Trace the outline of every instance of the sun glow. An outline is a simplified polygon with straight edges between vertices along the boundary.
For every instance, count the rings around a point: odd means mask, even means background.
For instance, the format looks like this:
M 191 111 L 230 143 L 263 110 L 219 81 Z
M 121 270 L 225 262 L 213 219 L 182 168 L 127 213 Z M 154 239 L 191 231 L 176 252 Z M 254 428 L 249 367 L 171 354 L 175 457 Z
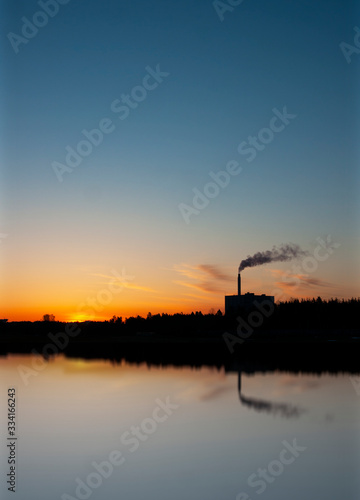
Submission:
M 86 314 L 84 313 L 76 313 L 74 314 L 73 314 L 66 319 L 66 321 L 72 323 L 89 321 L 93 321 L 95 320 L 95 316 Z

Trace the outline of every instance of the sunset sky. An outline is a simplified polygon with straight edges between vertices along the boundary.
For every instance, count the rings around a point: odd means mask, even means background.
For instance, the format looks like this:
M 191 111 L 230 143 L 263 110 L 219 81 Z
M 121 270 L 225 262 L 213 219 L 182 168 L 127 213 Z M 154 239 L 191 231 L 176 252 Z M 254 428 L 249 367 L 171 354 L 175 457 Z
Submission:
M 224 309 L 224 295 L 236 293 L 236 273 L 241 259 L 283 243 L 296 243 L 309 252 L 308 261 L 276 263 L 244 270 L 242 277 L 243 292 L 275 294 L 275 298 L 306 297 L 358 297 L 360 280 L 359 251 L 359 113 L 358 82 L 360 54 L 354 52 L 349 63 L 339 45 L 344 42 L 354 46 L 355 26 L 360 26 L 360 13 L 355 11 L 355 2 L 338 0 L 246 1 L 219 14 L 210 0 L 171 2 L 167 0 L 119 2 L 114 0 L 78 2 L 69 0 L 34 34 L 27 24 L 27 40 L 22 34 L 24 19 L 45 21 L 35 13 L 43 10 L 35 0 L 2 1 L 0 21 L 2 29 L 1 127 L 2 149 L 0 244 L 2 286 L 0 317 L 12 320 L 36 320 L 50 312 L 59 320 L 108 319 L 115 314 L 123 317 L 139 314 Z M 66 163 L 67 147 L 83 152 L 78 165 L 73 168 Z M 334 244 L 327 258 L 317 259 L 319 244 L 328 238 Z M 214 197 L 202 200 L 204 208 L 193 207 L 193 197 L 204 190 Z M 224 187 L 208 186 L 217 172 L 233 167 L 233 173 L 217 177 Z M 108 133 L 93 134 L 94 146 L 84 142 L 85 134 L 100 127 Z M 26 43 L 15 43 L 9 32 L 23 37 Z M 193 209 L 184 217 L 184 204 Z M 67 171 L 59 172 L 61 162 Z

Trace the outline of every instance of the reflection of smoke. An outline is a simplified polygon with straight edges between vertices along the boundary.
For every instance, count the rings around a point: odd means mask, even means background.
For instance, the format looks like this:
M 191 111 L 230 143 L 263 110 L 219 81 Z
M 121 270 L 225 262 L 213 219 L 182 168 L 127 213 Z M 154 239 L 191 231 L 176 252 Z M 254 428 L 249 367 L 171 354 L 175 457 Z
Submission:
M 242 395 L 241 390 L 241 373 L 239 370 L 238 375 L 238 387 L 239 397 L 242 404 L 257 411 L 270 413 L 274 415 L 278 414 L 282 417 L 287 418 L 297 418 L 306 411 L 304 410 L 286 403 L 275 403 L 262 400 L 258 400 L 246 397 Z
M 308 254 L 308 252 L 302 250 L 299 245 L 291 244 L 283 245 L 277 247 L 274 246 L 272 250 L 268 250 L 263 252 L 256 252 L 253 256 L 249 256 L 245 259 L 241 261 L 239 268 L 239 272 L 248 267 L 253 267 L 276 261 L 288 261 Z
M 270 413 L 274 415 L 278 414 L 282 417 L 289 418 L 297 418 L 306 411 L 294 406 L 284 403 L 274 403 L 266 401 L 261 400 L 257 400 L 245 397 L 246 396 L 239 395 L 241 403 L 257 411 L 262 412 L 266 412 Z

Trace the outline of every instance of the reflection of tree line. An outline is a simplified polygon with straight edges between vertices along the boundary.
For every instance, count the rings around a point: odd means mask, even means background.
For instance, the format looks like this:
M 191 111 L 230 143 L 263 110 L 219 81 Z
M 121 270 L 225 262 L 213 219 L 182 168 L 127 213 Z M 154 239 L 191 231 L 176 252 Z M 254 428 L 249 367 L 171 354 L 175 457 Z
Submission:
M 103 341 L 93 338 L 93 341 L 83 341 L 79 338 L 70 342 L 62 353 L 68 358 L 109 361 L 115 365 L 124 362 L 137 365 L 146 364 L 150 367 L 182 367 L 198 369 L 204 367 L 222 369 L 227 373 L 238 373 L 238 391 L 241 404 L 258 412 L 263 412 L 287 418 L 295 418 L 300 416 L 304 410 L 286 403 L 277 403 L 249 397 L 242 393 L 241 380 L 242 373 L 248 374 L 282 372 L 299 374 L 300 373 L 315 374 L 330 373 L 335 374 L 339 373 L 360 374 L 357 344 L 328 342 L 318 343 L 257 343 L 245 342 L 231 355 L 223 342 L 204 342 L 203 338 L 185 341 L 159 342 L 150 337 L 139 338 L 137 342 L 125 342 L 107 339 Z M 9 336 L 6 341 L 0 339 L 0 355 L 40 352 L 48 339 L 42 335 L 26 337 L 20 339 L 16 336 Z
M 66 353 L 67 357 L 77 357 L 87 359 L 99 359 L 110 360 L 115 363 L 127 362 L 137 364 L 146 364 L 159 367 L 166 366 L 198 368 L 205 367 L 223 369 L 227 372 L 240 372 L 247 373 L 285 371 L 292 373 L 336 373 L 341 372 L 360 373 L 358 349 L 354 345 L 333 343 L 315 344 L 266 344 L 244 343 L 232 355 L 223 343 L 207 343 L 197 342 L 183 343 L 179 342 L 160 344 L 149 341 L 136 344 L 125 344 L 88 343 L 84 344 L 70 343 Z
M 277 372 L 318 374 L 327 373 L 360 373 L 357 349 L 349 349 L 350 345 L 330 343 L 309 346 L 305 344 L 291 347 L 291 343 L 284 350 L 284 345 L 279 346 L 268 344 L 262 346 L 254 344 L 244 344 L 238 352 L 232 355 L 228 351 L 222 344 L 184 343 L 177 343 L 159 346 L 155 343 L 148 342 L 137 345 L 120 345 L 118 350 L 123 351 L 121 355 L 107 353 L 103 357 L 105 346 L 93 346 L 93 353 L 88 352 L 85 358 L 90 359 L 109 359 L 115 364 L 119 364 L 123 361 L 133 364 L 140 365 L 145 363 L 150 367 L 188 367 L 197 369 L 204 367 L 223 369 L 228 373 L 238 373 L 238 391 L 241 404 L 253 410 L 279 416 L 285 418 L 299 418 L 306 410 L 287 403 L 279 403 L 251 398 L 242 394 L 241 379 L 242 372 L 248 374 Z M 66 356 L 72 357 L 83 357 L 81 347 L 73 345 Z
M 354 374 L 360 374 L 359 361 L 359 343 L 335 342 L 308 343 L 304 342 L 255 342 L 247 341 L 237 347 L 232 355 L 222 340 L 194 338 L 165 340 L 159 340 L 152 337 L 135 337 L 133 341 L 110 339 L 106 336 L 103 341 L 99 336 L 89 338 L 86 332 L 82 333 L 78 337 L 71 339 L 61 353 L 70 358 L 95 359 L 109 360 L 115 364 L 123 361 L 136 364 L 146 364 L 156 366 L 167 366 L 199 368 L 204 366 L 224 369 L 228 372 L 245 373 L 285 371 L 293 373 L 311 373 L 315 374 L 344 372 Z M 0 334 L 0 355 L 23 353 L 30 353 L 34 351 L 41 353 L 44 346 L 50 342 L 46 334 L 31 335 L 17 334 L 16 330 L 5 337 Z

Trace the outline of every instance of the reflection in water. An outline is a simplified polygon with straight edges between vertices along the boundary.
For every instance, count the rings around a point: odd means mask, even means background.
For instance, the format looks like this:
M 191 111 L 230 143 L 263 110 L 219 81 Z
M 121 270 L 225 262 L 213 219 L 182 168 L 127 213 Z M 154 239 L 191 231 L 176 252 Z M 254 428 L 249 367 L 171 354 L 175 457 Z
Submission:
M 310 349 L 308 344 L 300 343 L 295 345 L 289 344 L 286 357 L 282 346 L 275 343 L 256 344 L 246 343 L 231 354 L 223 342 L 206 342 L 202 340 L 187 342 L 158 341 L 154 342 L 148 339 L 142 339 L 130 342 L 124 342 L 120 340 L 110 342 L 97 342 L 75 341 L 69 343 L 63 353 L 67 359 L 80 359 L 86 362 L 97 360 L 109 361 L 114 365 L 118 365 L 124 362 L 130 364 L 139 366 L 145 363 L 148 367 L 162 368 L 169 367 L 200 369 L 204 367 L 220 370 L 224 369 L 225 373 L 238 373 L 238 388 L 239 398 L 242 405 L 255 411 L 280 416 L 284 418 L 299 418 L 306 410 L 287 403 L 280 403 L 251 398 L 242 394 L 241 387 L 241 374 L 246 374 L 284 372 L 298 374 L 312 374 L 337 373 L 359 374 L 358 351 L 345 343 L 334 344 L 328 343 L 313 344 Z M 34 347 L 33 343 L 9 342 L 0 345 L 0 355 L 6 356 L 11 353 L 31 353 Z M 42 343 L 39 339 L 37 347 L 38 352 L 42 352 Z
M 242 395 L 241 388 L 241 373 L 239 370 L 238 377 L 238 387 L 239 397 L 242 404 L 259 412 L 266 412 L 275 415 L 277 414 L 285 418 L 298 418 L 301 414 L 305 413 L 305 410 L 289 404 L 285 403 L 275 403 L 263 400 L 261 400 L 245 397 L 247 396 Z
M 299 445 L 307 448 L 306 453 L 272 483 L 267 484 L 266 500 L 302 500 L 306 497 L 321 500 L 344 498 L 351 500 L 360 499 L 356 486 L 359 443 L 359 399 L 347 375 L 291 373 L 286 369 L 271 369 L 269 362 L 275 365 L 274 357 L 259 361 L 259 357 L 246 356 L 220 367 L 211 365 L 208 354 L 162 352 L 137 349 L 136 356 L 128 352 L 106 355 L 103 362 L 95 349 L 85 358 L 80 355 L 55 358 L 29 379 L 26 387 L 21 381 L 18 368 L 40 366 L 40 359 L 33 356 L 16 356 L 0 361 L 3 366 L 0 387 L 2 394 L 15 383 L 18 388 L 21 443 L 19 450 L 19 487 L 16 500 L 43 500 L 66 498 L 85 498 L 85 494 L 77 496 L 78 479 L 94 478 L 94 464 L 104 464 L 114 450 L 119 450 L 126 460 L 123 466 L 114 468 L 113 472 L 92 495 L 90 499 L 116 500 L 120 499 L 177 500 L 190 499 L 231 500 L 244 490 L 243 498 L 256 499 L 257 493 L 247 481 L 261 467 L 275 467 L 284 440 L 291 444 L 296 437 Z M 157 399 L 179 405 L 179 409 L 152 433 L 150 427 Z M 134 453 L 129 452 L 129 442 L 124 443 L 121 438 L 127 431 L 133 440 L 133 429 L 141 433 L 141 443 Z M 329 367 L 329 359 L 319 359 L 318 372 Z M 300 410 L 280 401 L 290 402 L 308 410 L 306 415 L 300 415 Z M 277 357 L 276 364 L 283 367 L 288 358 Z M 133 358 L 132 362 L 120 361 L 124 356 Z M 307 364 L 303 361 L 302 370 L 308 370 Z
M 63 353 L 67 359 L 80 359 L 86 362 L 97 360 L 109 361 L 114 365 L 118 365 L 124 362 L 138 366 L 145 364 L 149 367 L 186 367 L 194 369 L 209 368 L 224 369 L 226 373 L 238 373 L 238 391 L 240 403 L 246 407 L 265 414 L 276 415 L 289 419 L 299 418 L 306 410 L 287 403 L 280 403 L 251 398 L 242 394 L 241 387 L 241 375 L 246 374 L 284 372 L 298 374 L 310 374 L 337 373 L 359 374 L 358 351 L 344 342 L 337 345 L 329 343 L 315 343 L 311 345 L 311 350 L 307 342 L 287 345 L 287 355 L 284 356 L 283 344 L 271 343 L 258 344 L 249 342 L 244 344 L 233 353 L 229 352 L 224 342 L 208 342 L 202 339 L 186 342 L 157 340 L 156 342 L 145 338 L 136 339 L 132 341 L 113 340 L 109 342 L 97 342 L 75 341 L 69 343 Z M 20 343 L 10 341 L 0 345 L 0 355 L 7 355 L 11 353 L 27 353 L 32 352 L 34 347 L 33 343 Z M 38 352 L 42 352 L 43 342 L 39 338 L 37 347 Z

